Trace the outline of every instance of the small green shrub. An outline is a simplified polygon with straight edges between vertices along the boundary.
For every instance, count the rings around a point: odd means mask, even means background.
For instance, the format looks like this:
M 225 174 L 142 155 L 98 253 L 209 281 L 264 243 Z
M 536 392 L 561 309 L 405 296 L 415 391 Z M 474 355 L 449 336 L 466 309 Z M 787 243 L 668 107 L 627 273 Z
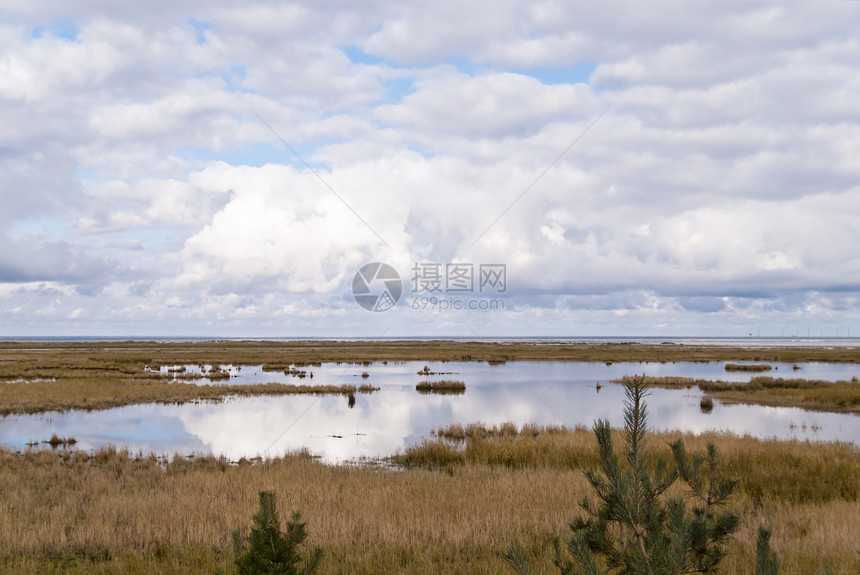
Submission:
M 233 543 L 237 570 L 240 575 L 309 575 L 317 569 L 321 561 L 323 552 L 318 546 L 304 559 L 297 549 L 307 538 L 305 523 L 301 521 L 301 512 L 293 512 L 291 520 L 287 524 L 286 532 L 281 532 L 281 525 L 274 492 L 262 491 L 259 494 L 260 505 L 258 513 L 252 518 L 254 523 L 248 536 L 242 536 L 240 530 L 233 531 Z
M 715 573 L 726 554 L 725 545 L 739 526 L 741 517 L 723 508 L 738 483 L 738 479 L 723 479 L 717 471 L 716 447 L 708 445 L 706 457 L 688 455 L 681 439 L 670 445 L 673 462 L 663 455 L 655 455 L 647 449 L 648 430 L 645 398 L 649 392 L 644 377 L 625 377 L 624 440 L 626 451 L 623 460 L 615 453 L 608 420 L 597 421 L 593 429 L 597 440 L 600 472 L 586 470 L 585 475 L 597 495 L 597 503 L 585 498 L 581 504 L 586 516 L 575 519 L 570 525 L 571 534 L 554 540 L 555 556 L 553 562 L 563 575 L 583 574 L 606 575 L 613 573 L 628 575 L 678 575 L 688 573 Z M 778 575 L 779 564 L 769 546 L 769 533 L 762 529 L 759 541 L 757 575 Z M 509 565 L 520 575 L 532 574 L 527 557 L 520 548 L 512 545 L 504 555 Z M 687 486 L 687 497 L 669 497 L 664 495 L 679 477 Z
M 771 534 L 769 530 L 760 525 L 757 540 L 757 558 L 755 575 L 780 575 L 780 563 L 776 555 L 772 550 L 769 543 Z

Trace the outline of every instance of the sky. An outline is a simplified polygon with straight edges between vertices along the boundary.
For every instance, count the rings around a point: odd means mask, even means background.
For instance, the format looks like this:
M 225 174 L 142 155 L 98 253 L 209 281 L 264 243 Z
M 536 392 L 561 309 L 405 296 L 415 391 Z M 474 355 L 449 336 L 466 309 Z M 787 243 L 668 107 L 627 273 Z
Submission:
M 0 2 L 0 336 L 392 337 L 860 335 L 860 2 L 604 2 L 443 0 L 428 2 L 320 0 L 296 3 L 201 1 L 122 3 L 105 0 Z

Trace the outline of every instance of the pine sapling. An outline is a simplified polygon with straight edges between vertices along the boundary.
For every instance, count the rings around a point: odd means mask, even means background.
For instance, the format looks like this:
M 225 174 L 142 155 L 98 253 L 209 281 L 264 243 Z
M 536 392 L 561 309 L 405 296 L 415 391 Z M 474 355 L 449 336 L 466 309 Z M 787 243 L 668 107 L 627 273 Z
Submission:
M 299 553 L 298 548 L 307 538 L 305 523 L 301 521 L 301 512 L 293 512 L 285 532 L 281 532 L 281 525 L 274 492 L 262 491 L 259 494 L 259 512 L 253 516 L 253 525 L 248 535 L 243 537 L 239 530 L 233 531 L 233 542 L 236 566 L 240 575 L 309 575 L 315 571 L 320 564 L 323 552 L 321 548 L 315 548 L 306 559 Z
M 757 543 L 757 558 L 755 575 L 780 575 L 780 563 L 776 555 L 772 550 L 770 546 L 771 531 L 760 525 L 758 532 Z
M 563 575 L 581 574 L 598 575 L 617 573 L 628 575 L 659 575 L 714 572 L 725 555 L 724 544 L 740 525 L 738 516 L 722 508 L 737 484 L 737 480 L 724 480 L 717 475 L 716 448 L 709 446 L 707 458 L 688 456 L 681 440 L 671 445 L 673 461 L 662 455 L 655 455 L 648 450 L 648 415 L 644 399 L 649 393 L 644 377 L 624 377 L 626 399 L 624 411 L 625 426 L 622 433 L 625 449 L 623 461 L 614 451 L 610 423 L 605 420 L 597 421 L 593 428 L 598 445 L 599 471 L 586 471 L 585 475 L 596 494 L 596 503 L 585 497 L 581 505 L 586 514 L 570 524 L 571 534 L 554 541 L 555 555 L 554 564 Z M 514 571 L 523 575 L 532 572 L 527 559 L 518 547 L 510 547 L 504 556 Z M 688 497 L 666 497 L 665 493 L 679 477 L 688 485 Z

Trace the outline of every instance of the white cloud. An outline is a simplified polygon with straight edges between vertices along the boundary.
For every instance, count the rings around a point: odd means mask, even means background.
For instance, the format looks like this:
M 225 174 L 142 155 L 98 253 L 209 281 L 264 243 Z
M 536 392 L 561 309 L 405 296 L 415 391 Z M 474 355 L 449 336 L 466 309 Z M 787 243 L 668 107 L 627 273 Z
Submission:
M 599 106 L 589 88 L 584 85 L 566 85 L 548 86 L 531 77 L 514 74 L 485 74 L 478 77 L 443 69 L 439 74 L 416 82 L 416 91 L 395 105 L 384 105 L 377 108 L 377 115 L 385 124 L 416 131 L 429 137 L 441 133 L 455 133 L 459 137 L 479 137 L 493 139 L 515 136 L 528 136 L 551 122 L 567 122 L 593 116 Z
M 715 330 L 800 316 L 813 321 L 856 320 L 860 283 L 857 244 L 860 135 L 858 9 L 852 4 L 694 4 L 661 1 L 658 6 L 506 1 L 489 9 L 478 1 L 403 5 L 369 1 L 295 4 L 160 3 L 153 9 L 94 2 L 57 6 L 40 2 L 8 8 L 0 36 L 0 288 L 4 329 L 88 331 L 173 331 L 337 335 L 344 331 L 460 330 L 463 322 L 453 315 L 417 315 L 408 309 L 370 320 L 350 299 L 351 274 L 367 260 L 389 260 L 407 276 L 412 261 L 506 262 L 512 279 L 506 312 L 467 316 L 497 333 L 671 331 L 712 321 Z M 572 69 L 585 63 L 596 66 L 589 83 L 541 82 L 544 69 Z M 28 286 L 64 285 L 64 294 Z M 582 131 L 604 110 L 608 112 L 587 134 Z

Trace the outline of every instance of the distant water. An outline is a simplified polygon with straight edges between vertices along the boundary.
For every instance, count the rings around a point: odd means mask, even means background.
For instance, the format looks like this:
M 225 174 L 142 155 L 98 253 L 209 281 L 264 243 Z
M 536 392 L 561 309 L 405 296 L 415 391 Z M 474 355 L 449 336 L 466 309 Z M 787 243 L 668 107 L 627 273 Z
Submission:
M 95 449 L 112 444 L 136 451 L 170 454 L 212 453 L 237 460 L 241 457 L 272 456 L 304 448 L 331 463 L 389 456 L 421 441 L 434 429 L 456 423 L 482 422 L 490 426 L 504 423 L 579 426 L 591 426 L 596 419 L 609 419 L 614 427 L 623 427 L 624 387 L 610 381 L 625 374 L 644 373 L 653 376 L 683 376 L 748 381 L 755 373 L 725 371 L 725 362 L 612 362 L 510 362 L 496 366 L 482 362 L 409 362 L 358 364 L 327 363 L 305 368 L 315 376 L 305 381 L 281 372 L 264 372 L 261 366 L 234 366 L 231 383 L 305 383 L 337 385 L 369 383 L 381 389 L 353 397 L 300 395 L 233 397 L 221 401 L 174 404 L 139 404 L 103 410 L 74 410 L 0 417 L 0 445 L 22 450 L 32 443 L 48 440 L 53 435 L 77 438 L 76 449 Z M 692 432 L 721 431 L 763 438 L 850 442 L 860 446 L 860 416 L 853 414 L 821 413 L 792 408 L 724 404 L 718 400 L 703 410 L 701 390 L 695 387 L 681 390 L 653 389 L 648 399 L 649 419 L 652 428 Z M 796 373 L 791 363 L 768 362 L 775 367 L 769 374 L 838 380 L 860 375 L 858 364 L 801 363 Z M 468 389 L 460 395 L 422 395 L 416 389 L 425 365 L 438 374 L 432 379 L 449 378 L 464 381 Z
M 672 337 L 665 336 L 561 337 L 556 336 L 536 337 L 472 337 L 450 336 L 404 337 L 235 337 L 119 336 L 30 336 L 26 337 L 0 336 L 0 342 L 59 343 L 118 342 L 190 343 L 216 341 L 236 342 L 241 341 L 268 341 L 283 342 L 306 341 L 357 341 L 376 342 L 399 341 L 433 341 L 444 340 L 470 342 L 530 342 L 571 343 L 626 343 L 659 344 L 668 343 L 689 346 L 768 347 L 831 347 L 835 348 L 860 347 L 860 338 L 856 337 Z

